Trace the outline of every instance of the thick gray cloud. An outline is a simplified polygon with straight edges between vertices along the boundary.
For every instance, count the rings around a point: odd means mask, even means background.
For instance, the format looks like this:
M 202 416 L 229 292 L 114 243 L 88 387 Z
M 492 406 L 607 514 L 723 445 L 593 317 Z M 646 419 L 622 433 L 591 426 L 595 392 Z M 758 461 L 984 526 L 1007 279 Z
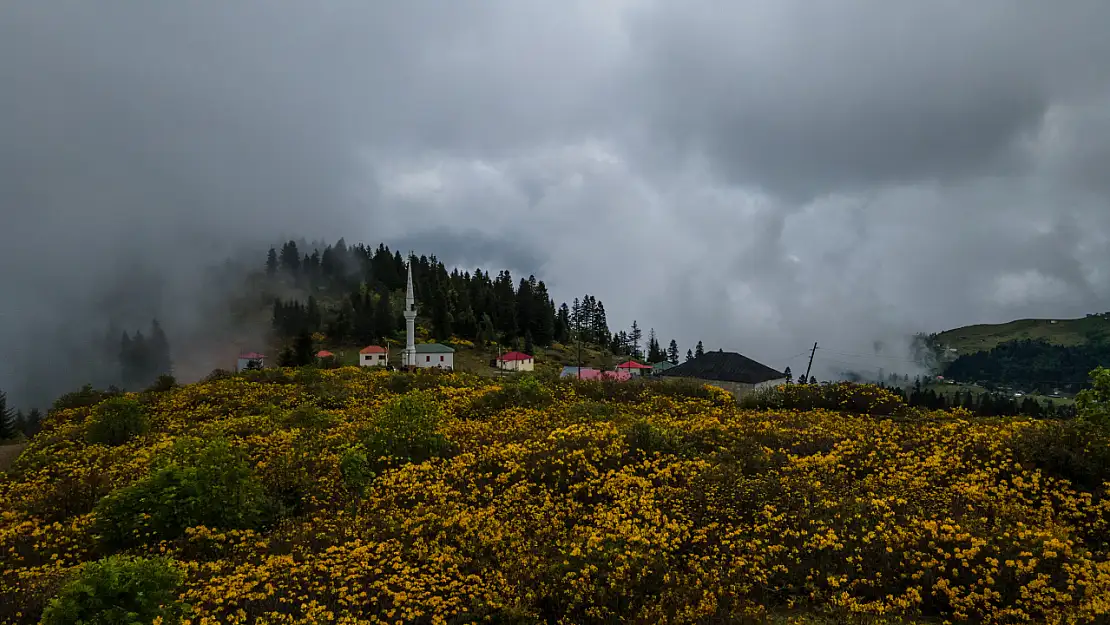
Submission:
M 860 359 L 881 338 L 889 347 L 908 332 L 1025 316 L 1066 316 L 1110 309 L 1108 157 L 1110 153 L 1110 5 L 1094 0 L 1052 4 L 1010 1 L 898 3 L 755 0 L 739 3 L 651 0 L 369 3 L 225 2 L 144 3 L 50 0 L 8 4 L 0 21 L 0 249 L 3 253 L 0 388 L 16 388 L 57 374 L 69 345 L 102 328 L 110 314 L 135 321 L 157 313 L 195 348 L 195 372 L 223 358 L 198 356 L 250 335 L 219 320 L 220 308 L 198 305 L 198 287 L 217 300 L 223 295 L 199 269 L 212 258 L 256 249 L 289 234 L 418 247 L 449 262 L 507 268 L 546 279 L 558 299 L 593 292 L 605 301 L 614 326 L 636 320 L 687 347 L 696 342 L 742 351 L 778 367 L 817 339 L 830 346 L 818 374 L 830 374 L 847 361 L 871 369 L 905 366 L 903 350 Z

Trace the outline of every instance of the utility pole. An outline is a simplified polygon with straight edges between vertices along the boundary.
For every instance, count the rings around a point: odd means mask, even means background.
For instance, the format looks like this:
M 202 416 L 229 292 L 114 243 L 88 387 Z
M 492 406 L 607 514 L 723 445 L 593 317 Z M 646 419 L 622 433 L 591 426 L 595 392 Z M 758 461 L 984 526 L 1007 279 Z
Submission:
M 810 379 L 810 371 L 812 366 L 813 360 L 816 350 L 818 346 L 817 342 L 814 344 L 806 371 L 804 383 L 808 384 Z

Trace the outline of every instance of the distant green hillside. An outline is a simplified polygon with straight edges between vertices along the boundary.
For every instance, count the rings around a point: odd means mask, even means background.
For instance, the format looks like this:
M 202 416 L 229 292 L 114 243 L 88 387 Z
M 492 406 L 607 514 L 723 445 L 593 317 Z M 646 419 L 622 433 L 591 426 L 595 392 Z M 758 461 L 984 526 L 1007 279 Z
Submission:
M 1005 342 L 1029 339 L 1046 341 L 1053 345 L 1074 346 L 1110 340 L 1110 313 L 1100 313 L 1077 319 L 1024 319 L 1002 324 L 981 324 L 949 330 L 935 335 L 935 344 L 943 348 L 956 348 L 956 355 L 965 355 L 989 350 Z

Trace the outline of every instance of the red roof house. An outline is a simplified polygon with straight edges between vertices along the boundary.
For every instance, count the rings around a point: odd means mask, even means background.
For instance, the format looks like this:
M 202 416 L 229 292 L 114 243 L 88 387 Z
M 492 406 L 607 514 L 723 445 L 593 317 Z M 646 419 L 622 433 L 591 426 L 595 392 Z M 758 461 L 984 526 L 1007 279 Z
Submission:
M 320 358 L 331 358 L 335 355 L 331 352 L 326 350 L 322 350 L 317 353 L 317 357 Z
M 510 351 L 500 356 L 497 363 L 499 367 L 504 370 L 527 371 L 534 371 L 534 360 L 533 356 L 517 351 Z
M 378 345 L 370 345 L 360 350 L 359 365 L 365 367 L 386 366 L 388 359 L 388 350 Z
M 641 375 L 644 370 L 652 370 L 651 366 L 642 364 L 631 360 L 624 363 L 617 365 L 616 370 L 619 372 L 623 372 L 632 375 Z

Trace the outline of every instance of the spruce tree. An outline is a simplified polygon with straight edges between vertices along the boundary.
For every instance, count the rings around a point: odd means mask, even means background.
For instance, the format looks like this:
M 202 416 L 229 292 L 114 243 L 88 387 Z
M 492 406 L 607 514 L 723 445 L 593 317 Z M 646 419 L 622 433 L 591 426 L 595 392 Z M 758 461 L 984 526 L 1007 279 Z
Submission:
M 42 417 L 41 411 L 37 408 L 32 408 L 27 414 L 24 421 L 24 435 L 29 438 L 33 436 L 41 429 Z
M 654 329 L 652 327 L 649 331 L 648 345 L 647 350 L 647 361 L 650 363 L 656 363 L 665 359 L 657 339 Z
M 572 327 L 571 318 L 571 312 L 565 301 L 560 307 L 558 311 L 557 320 L 555 326 L 555 340 L 560 343 L 567 343 L 570 339 L 570 332 Z
M 272 246 L 267 255 L 266 266 L 266 274 L 270 276 L 275 275 L 278 267 L 278 259 L 276 251 Z
M 668 361 L 674 365 L 678 365 L 680 356 L 679 349 L 676 342 L 673 338 L 669 344 L 667 352 Z
M 315 359 L 315 352 L 311 335 L 307 330 L 303 330 L 296 336 L 292 348 L 291 361 L 291 366 L 305 366 L 313 363 Z
M 786 378 L 786 382 L 789 384 L 793 382 L 793 377 L 791 369 L 788 365 L 784 371 L 785 376 Z
M 8 406 L 8 401 L 6 393 L 0 389 L 0 440 L 6 440 L 15 438 L 16 434 L 15 414 Z
M 170 348 L 167 338 L 157 319 L 153 319 L 151 327 L 151 336 L 149 341 L 150 361 L 151 370 L 148 374 L 152 381 L 162 375 L 172 375 L 172 362 Z
M 704 355 L 704 350 L 702 341 L 699 340 L 695 347 L 694 356 L 695 358 L 700 357 Z
M 685 360 L 688 362 L 692 360 L 693 360 L 694 356 L 692 350 L 688 349 Z
M 534 351 L 535 347 L 533 341 L 533 337 L 530 331 L 526 331 L 524 337 L 524 342 L 523 351 L 527 354 L 534 355 Z

